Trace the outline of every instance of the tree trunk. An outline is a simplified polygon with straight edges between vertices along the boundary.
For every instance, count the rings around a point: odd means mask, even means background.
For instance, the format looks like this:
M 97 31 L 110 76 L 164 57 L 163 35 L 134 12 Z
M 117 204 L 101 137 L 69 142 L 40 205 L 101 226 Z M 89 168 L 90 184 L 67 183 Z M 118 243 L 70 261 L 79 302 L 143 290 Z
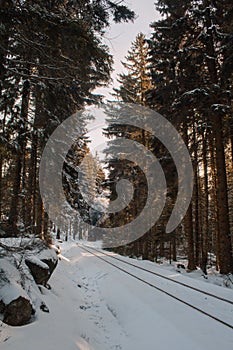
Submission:
M 195 261 L 194 242 L 193 222 L 193 207 L 192 202 L 191 202 L 187 211 L 186 215 L 184 219 L 185 233 L 187 237 L 188 243 L 188 269 L 191 271 L 196 269 Z M 188 128 L 186 123 L 184 123 L 183 126 L 183 138 L 187 147 L 189 147 L 189 143 Z
M 143 250 L 142 259 L 144 260 L 148 260 L 148 255 L 149 257 L 148 250 L 148 239 L 147 234 L 145 238 L 144 237 L 143 246 Z
M 36 197 L 36 188 L 37 166 L 37 147 L 38 139 L 37 135 L 36 130 L 33 131 L 31 148 L 30 152 L 32 153 L 30 154 L 29 167 L 28 171 L 29 171 L 28 181 L 27 192 L 27 205 L 26 218 L 25 223 L 26 221 L 26 226 L 30 228 L 33 228 L 35 224 L 35 219 Z
M 176 242 L 176 235 L 175 233 L 172 239 L 172 257 L 173 261 L 177 261 L 177 257 Z
M 16 161 L 14 169 L 14 177 L 13 188 L 12 192 L 11 203 L 8 221 L 9 225 L 13 227 L 14 229 L 17 226 L 18 214 L 19 196 L 21 179 L 21 171 L 22 167 L 21 160 L 21 156 L 19 153 L 16 158 Z
M 194 160 L 193 164 L 194 178 L 194 198 L 193 196 L 194 202 L 194 216 L 195 222 L 194 227 L 194 231 L 195 243 L 194 241 L 195 249 L 195 262 L 196 266 L 199 266 L 200 260 L 200 239 L 199 210 L 199 175 L 198 154 L 198 141 L 196 135 L 196 127 L 194 124 L 193 128 L 194 148 Z
M 207 151 L 208 153 L 207 146 L 207 142 L 206 138 L 207 136 L 204 132 L 202 134 L 203 160 L 204 184 L 203 191 L 204 198 L 203 209 L 202 218 L 203 216 L 202 233 L 202 251 L 201 268 L 205 275 L 206 273 L 207 275 L 207 268 L 206 270 L 208 260 L 209 242 L 209 222 L 208 218 L 209 210 L 209 198 L 208 177 L 208 170 Z
M 36 193 L 35 206 L 35 233 L 36 235 L 41 237 L 41 236 L 43 232 L 42 224 L 43 222 L 43 206 L 40 194 L 38 193 Z
M 192 271 L 196 269 L 195 261 L 194 246 L 193 224 L 192 205 L 192 203 L 190 203 L 185 219 L 185 232 L 187 236 L 188 244 L 188 270 Z
M 29 102 L 30 88 L 30 84 L 28 80 L 26 80 L 23 85 L 22 98 L 20 120 L 22 122 L 22 126 L 19 126 L 18 137 L 17 139 L 18 143 L 16 153 L 16 159 L 14 173 L 13 187 L 11 203 L 8 222 L 12 227 L 16 227 L 18 218 L 19 202 L 19 198 L 21 182 L 21 174 L 22 168 L 23 156 L 25 152 L 26 141 L 25 136 L 26 127 L 26 123 L 28 115 Z
M 214 203 L 214 236 L 213 241 L 214 239 L 213 245 L 214 243 L 214 249 L 216 256 L 216 268 L 218 272 L 219 270 L 219 250 L 220 252 L 219 245 L 219 240 L 220 232 L 219 223 L 218 212 L 217 193 L 217 187 L 216 170 L 215 159 L 215 155 L 213 147 L 214 141 L 212 136 L 211 134 L 210 147 L 210 157 L 211 165 L 212 179 L 213 195 L 212 195 Z
M 216 164 L 217 186 L 217 195 L 218 213 L 219 227 L 222 229 L 219 237 L 219 258 L 220 272 L 223 274 L 227 274 L 233 271 L 233 265 L 232 248 L 230 236 L 229 207 L 228 201 L 226 167 L 224 143 L 222 115 L 216 113 L 212 113 L 211 118 L 213 129 L 213 133 L 215 141 L 216 153 Z M 209 58 L 207 60 L 207 64 L 210 80 L 214 84 L 219 84 L 217 64 L 216 65 L 217 60 L 213 60 L 212 57 L 217 57 L 215 46 L 215 42 L 213 34 L 213 29 L 210 12 L 211 10 L 211 3 L 209 0 L 205 0 L 204 5 L 206 6 L 205 17 L 205 24 L 207 33 L 210 37 L 206 43 L 206 52 Z M 215 99 L 212 103 L 216 103 Z
M 3 168 L 3 158 L 1 154 L 0 155 L 0 220 L 1 222 L 2 210 L 2 193 L 3 195 L 2 190 L 2 184 Z
M 164 246 L 164 242 L 163 238 L 160 238 L 159 243 L 160 243 L 159 246 L 159 251 L 160 257 L 164 257 L 165 253 Z
M 230 234 L 229 212 L 228 197 L 227 188 L 228 188 L 226 172 L 226 168 L 224 148 L 223 142 L 222 125 L 222 120 L 221 116 L 214 115 L 213 120 L 213 127 L 215 139 L 216 151 L 216 163 L 217 185 L 217 194 L 218 214 L 219 226 L 221 230 L 219 237 L 219 261 L 220 273 L 224 274 L 233 273 L 233 267 L 232 248 Z
M 49 228 L 49 218 L 47 213 L 43 211 L 43 238 L 47 243 L 51 243 L 51 238 Z

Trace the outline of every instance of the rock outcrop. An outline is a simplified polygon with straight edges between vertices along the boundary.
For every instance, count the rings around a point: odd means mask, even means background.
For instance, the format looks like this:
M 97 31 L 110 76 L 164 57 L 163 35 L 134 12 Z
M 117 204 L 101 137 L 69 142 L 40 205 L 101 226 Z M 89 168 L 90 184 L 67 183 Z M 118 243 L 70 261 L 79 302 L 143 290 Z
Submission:
M 0 259 L 0 311 L 3 315 L 3 321 L 9 325 L 14 326 L 19 326 L 27 324 L 30 320 L 33 313 L 33 306 L 29 296 L 27 294 L 20 283 L 21 277 L 19 270 L 13 265 L 9 259 Z
M 48 309 L 44 303 L 38 297 L 40 291 L 37 285 L 47 285 L 48 281 L 56 267 L 58 262 L 56 251 L 45 246 L 29 249 L 22 254 L 22 247 L 17 254 L 17 247 L 10 247 L 8 252 L 3 252 L 3 249 L 5 249 L 6 245 L 2 246 L 0 253 L 0 312 L 3 316 L 3 322 L 12 326 L 21 326 L 30 322 L 32 316 L 39 305 L 45 305 L 45 309 L 41 308 L 41 311 L 48 312 Z M 9 252 L 14 248 L 14 260 Z
M 41 258 L 29 257 L 25 259 L 25 262 L 29 269 L 36 283 L 40 285 L 40 284 L 46 286 L 47 283 L 52 274 L 56 267 L 58 262 L 56 255 L 54 256 L 49 256 L 49 254 L 47 258 Z
M 25 297 L 19 296 L 17 299 L 13 300 L 7 305 L 5 306 L 4 311 L 4 315 L 3 322 L 9 325 L 14 326 L 19 326 L 27 324 L 30 321 L 31 317 L 34 313 L 34 311 L 31 303 L 30 300 L 26 299 Z
M 37 259 L 28 258 L 24 260 L 29 269 L 36 283 L 40 285 L 40 284 L 45 286 L 48 281 L 50 276 L 49 269 L 48 265 L 42 262 L 41 260 Z

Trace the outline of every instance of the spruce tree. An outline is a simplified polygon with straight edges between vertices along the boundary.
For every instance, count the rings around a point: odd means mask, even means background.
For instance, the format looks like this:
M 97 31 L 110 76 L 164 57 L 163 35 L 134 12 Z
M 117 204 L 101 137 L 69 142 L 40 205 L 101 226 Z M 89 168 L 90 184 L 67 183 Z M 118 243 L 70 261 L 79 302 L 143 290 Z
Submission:
M 131 48 L 128 52 L 126 57 L 126 62 L 122 62 L 126 72 L 119 75 L 118 81 L 120 85 L 119 89 L 114 89 L 116 96 L 121 100 L 125 102 L 138 103 L 144 106 L 145 102 L 145 94 L 147 90 L 151 87 L 151 80 L 148 74 L 148 46 L 145 35 L 140 32 L 137 36 L 135 41 L 131 44 Z
M 39 164 L 43 149 L 48 138 L 58 125 L 73 113 L 87 105 L 97 101 L 98 97 L 93 92 L 95 88 L 106 84 L 110 77 L 112 59 L 107 46 L 102 43 L 104 32 L 112 20 L 116 22 L 133 20 L 135 14 L 122 2 L 110 1 L 106 0 L 98 1 L 83 0 L 79 1 L 14 1 L 0 1 L 0 31 L 1 37 L 0 60 L 0 104 L 1 126 L 0 189 L 1 217 L 4 222 L 4 228 L 13 234 L 17 232 L 17 227 L 20 222 L 24 224 L 24 230 L 33 231 L 43 237 L 43 230 L 47 233 L 48 219 L 44 211 L 40 196 L 38 179 L 39 169 Z M 10 182 L 8 178 L 9 172 L 3 170 L 11 168 Z
M 232 23 L 232 5 L 227 2 L 222 6 L 219 1 L 188 2 L 180 0 L 178 4 L 172 1 L 157 1 L 157 8 L 165 17 L 152 25 L 154 31 L 150 40 L 151 67 L 154 87 L 147 95 L 147 103 L 158 110 L 175 124 L 183 136 L 194 162 L 196 171 L 200 168 L 199 162 L 203 156 L 204 178 L 200 178 L 200 172 L 197 178 L 202 185 L 204 190 L 196 194 L 196 202 L 204 203 L 204 209 L 198 216 L 194 211 L 198 204 L 190 206 L 186 219 L 186 230 L 189 243 L 189 265 L 192 270 L 197 262 L 194 261 L 194 251 L 201 248 L 195 244 L 194 236 L 201 242 L 202 268 L 206 270 L 208 246 L 207 245 L 210 238 L 210 231 L 208 219 L 210 207 L 209 202 L 210 198 L 208 192 L 210 173 L 210 166 L 208 162 L 209 152 L 214 151 L 216 178 L 216 191 L 214 201 L 216 201 L 217 215 L 215 225 L 217 233 L 217 242 L 215 246 L 215 251 L 218 255 L 219 266 L 222 273 L 232 272 L 232 259 L 229 218 L 229 206 L 227 174 L 225 157 L 226 143 L 226 135 L 229 135 L 229 128 L 227 122 L 229 113 L 231 109 L 229 92 L 231 88 L 231 80 L 224 75 L 225 69 L 229 71 L 229 64 L 231 57 L 227 43 L 231 34 L 230 27 Z M 194 151 L 199 143 L 201 153 Z M 214 149 L 209 146 L 214 141 Z M 206 223 L 201 226 L 202 221 Z

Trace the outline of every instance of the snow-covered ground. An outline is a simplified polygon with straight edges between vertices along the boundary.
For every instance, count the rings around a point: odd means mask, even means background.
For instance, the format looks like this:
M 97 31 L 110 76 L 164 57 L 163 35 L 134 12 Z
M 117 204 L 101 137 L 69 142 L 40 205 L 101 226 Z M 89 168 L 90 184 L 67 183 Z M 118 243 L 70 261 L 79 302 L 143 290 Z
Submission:
M 231 350 L 233 345 L 233 331 L 229 328 L 137 280 L 85 251 L 74 243 L 62 243 L 61 248 L 63 257 L 50 280 L 51 290 L 43 289 L 43 298 L 51 313 L 38 312 L 34 322 L 23 327 L 12 327 L 0 323 L 0 344 L 1 350 L 23 350 L 28 349 L 39 350 L 43 349 L 48 350 L 112 350 L 142 350 L 146 349 L 201 350 L 208 349 L 215 350 Z M 233 325 L 233 306 L 200 294 L 132 267 L 126 266 L 127 270 L 145 280 L 171 293 Z M 135 264 L 139 265 L 230 300 L 233 300 L 233 290 L 212 284 L 198 278 L 191 278 L 184 274 L 180 274 L 173 268 L 163 267 L 150 262 L 131 260 Z

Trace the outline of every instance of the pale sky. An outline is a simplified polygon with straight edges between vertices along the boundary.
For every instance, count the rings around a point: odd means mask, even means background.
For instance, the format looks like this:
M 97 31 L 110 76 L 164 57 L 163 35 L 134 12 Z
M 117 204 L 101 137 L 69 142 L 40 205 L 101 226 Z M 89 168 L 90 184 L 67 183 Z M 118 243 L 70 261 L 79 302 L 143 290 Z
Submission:
M 151 31 L 149 24 L 159 19 L 159 13 L 155 11 L 154 0 L 126 0 L 125 2 L 129 8 L 135 11 L 137 18 L 133 23 L 112 24 L 111 27 L 105 35 L 105 42 L 109 47 L 114 59 L 114 67 L 115 71 L 112 73 L 113 83 L 106 88 L 96 89 L 96 93 L 100 93 L 106 97 L 105 99 L 113 100 L 114 99 L 109 92 L 113 92 L 113 88 L 118 86 L 116 79 L 118 74 L 123 71 L 123 67 L 120 61 L 124 61 L 132 42 L 136 39 L 137 34 L 142 32 L 149 38 Z M 93 111 L 93 115 L 97 118 L 88 124 L 89 134 L 91 142 L 89 146 L 94 156 L 96 152 L 101 156 L 102 152 L 107 146 L 106 139 L 102 134 L 102 128 L 106 126 L 104 113 L 94 107 Z
M 114 59 L 114 67 L 115 71 L 113 72 L 112 77 L 114 81 L 112 86 L 104 89 L 98 89 L 97 92 L 105 95 L 108 99 L 112 100 L 113 98 L 109 93 L 114 87 L 118 86 L 116 79 L 117 75 L 123 71 L 123 67 L 120 61 L 125 61 L 125 57 L 127 53 L 130 48 L 132 41 L 134 41 L 138 33 L 141 32 L 145 34 L 148 38 L 150 36 L 151 28 L 150 29 L 149 24 L 159 19 L 159 13 L 155 9 L 154 0 L 126 0 L 125 3 L 129 8 L 135 11 L 137 18 L 133 23 L 112 24 L 110 29 L 105 35 L 105 42 L 109 47 Z

